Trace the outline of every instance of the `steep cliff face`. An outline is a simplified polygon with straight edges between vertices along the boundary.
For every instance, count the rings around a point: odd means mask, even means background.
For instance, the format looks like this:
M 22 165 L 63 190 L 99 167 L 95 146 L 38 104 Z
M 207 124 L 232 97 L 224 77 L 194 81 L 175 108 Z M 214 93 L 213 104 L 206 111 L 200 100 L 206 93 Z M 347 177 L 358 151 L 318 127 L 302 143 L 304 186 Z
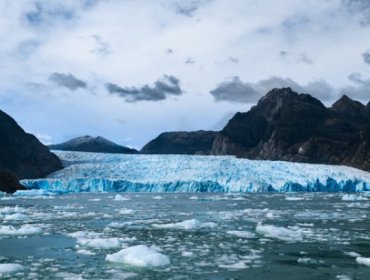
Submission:
M 193 132 L 166 132 L 161 134 L 157 137 L 149 142 L 142 148 L 141 153 L 146 154 L 200 154 L 209 155 L 216 135 L 218 133 L 211 131 L 195 131 Z
M 0 130 L 1 134 L 0 141 L 0 170 L 8 171 L 20 179 L 29 178 L 38 178 L 43 177 L 53 172 L 62 168 L 62 165 L 59 159 L 55 154 L 51 153 L 47 147 L 40 143 L 38 139 L 34 135 L 26 133 L 9 115 L 0 110 Z
M 316 163 L 341 164 L 352 166 L 366 170 L 370 170 L 369 154 L 370 138 L 370 121 L 369 107 L 364 105 L 345 96 L 335 102 L 331 108 L 327 108 L 318 100 L 306 94 L 299 94 L 294 92 L 289 88 L 275 89 L 259 100 L 258 104 L 245 113 L 237 113 L 217 136 L 212 147 L 211 155 L 224 155 L 229 154 L 252 159 L 277 160 Z
M 88 135 L 73 139 L 63 143 L 54 145 L 50 145 L 49 148 L 53 150 L 74 151 L 88 152 L 109 153 L 114 153 L 135 154 L 139 151 L 123 146 L 119 145 L 104 138 L 100 136 L 96 137 L 88 136 Z

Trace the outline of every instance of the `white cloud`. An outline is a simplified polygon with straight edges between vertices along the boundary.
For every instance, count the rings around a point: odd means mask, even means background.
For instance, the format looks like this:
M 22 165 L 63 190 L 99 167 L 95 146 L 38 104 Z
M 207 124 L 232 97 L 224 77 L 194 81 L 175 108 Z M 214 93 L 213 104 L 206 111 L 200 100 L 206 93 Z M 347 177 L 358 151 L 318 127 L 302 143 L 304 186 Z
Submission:
M 303 3 L 293 0 L 275 1 L 233 0 L 229 1 L 217 0 L 198 1 L 162 0 L 158 1 L 144 0 L 133 1 L 55 0 L 5 0 L 0 2 L 0 56 L 3 71 L 0 76 L 0 100 L 3 108 L 17 119 L 29 131 L 46 131 L 57 142 L 85 134 L 102 135 L 121 144 L 129 136 L 133 145 L 140 146 L 160 132 L 166 130 L 212 128 L 217 120 L 231 111 L 247 110 L 250 105 L 215 103 L 209 92 L 228 77 L 239 76 L 241 81 L 255 85 L 265 82 L 259 91 L 267 90 L 269 77 L 286 77 L 317 96 L 322 96 L 327 91 L 345 89 L 347 94 L 359 98 L 364 96 L 357 90 L 361 85 L 347 79 L 351 73 L 363 73 L 362 79 L 366 81 L 369 65 L 365 63 L 362 55 L 370 46 L 369 25 L 364 24 L 365 9 L 359 9 L 340 0 L 308 0 Z M 173 99 L 153 103 L 129 104 L 118 97 L 109 95 L 104 87 L 105 83 L 113 82 L 123 87 L 140 88 L 166 74 L 177 77 L 186 93 Z M 86 88 L 79 88 L 73 92 L 50 84 L 48 78 L 53 72 L 70 74 L 87 84 Z M 282 50 L 291 55 L 286 60 L 278 55 Z M 183 62 L 189 58 L 196 63 L 190 65 Z M 335 98 L 335 93 L 326 99 Z

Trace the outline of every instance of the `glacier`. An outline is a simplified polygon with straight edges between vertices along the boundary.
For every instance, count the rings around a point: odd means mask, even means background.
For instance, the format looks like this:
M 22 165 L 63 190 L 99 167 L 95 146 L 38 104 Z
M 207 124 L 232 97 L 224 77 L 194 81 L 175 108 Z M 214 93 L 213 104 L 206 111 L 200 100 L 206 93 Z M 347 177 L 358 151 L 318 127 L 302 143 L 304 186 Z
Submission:
M 22 184 L 31 189 L 37 189 L 55 193 L 78 192 L 225 192 L 229 193 L 250 192 L 357 192 L 370 191 L 370 173 L 349 167 L 328 165 L 296 163 L 277 161 L 262 161 L 242 159 L 231 156 L 154 155 L 135 155 L 94 153 L 59 151 L 54 151 L 63 162 L 65 168 L 50 175 L 45 179 L 22 180 Z

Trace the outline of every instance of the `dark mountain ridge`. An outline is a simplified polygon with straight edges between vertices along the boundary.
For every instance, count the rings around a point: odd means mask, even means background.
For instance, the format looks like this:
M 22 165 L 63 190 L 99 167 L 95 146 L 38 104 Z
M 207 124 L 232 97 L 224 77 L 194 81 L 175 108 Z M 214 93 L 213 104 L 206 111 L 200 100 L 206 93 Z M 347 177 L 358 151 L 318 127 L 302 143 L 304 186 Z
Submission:
M 100 136 L 94 138 L 94 137 L 88 135 L 79 137 L 60 144 L 52 145 L 48 145 L 51 150 L 75 151 L 87 152 L 108 153 L 114 153 L 135 154 L 139 152 L 137 150 L 126 147 L 119 145 Z
M 47 147 L 40 143 L 40 142 L 34 135 L 26 133 L 16 122 L 16 121 L 4 112 L 0 110 L 0 130 L 1 134 L 0 141 L 0 191 L 14 192 L 18 188 L 22 188 L 17 179 L 24 179 L 41 178 L 57 170 L 62 169 L 62 165 L 59 159 L 55 154 L 51 153 Z
M 154 139 L 149 142 L 144 146 L 140 152 L 144 154 L 188 154 L 209 155 L 211 151 L 214 140 L 218 132 L 199 130 L 201 131 L 186 132 L 182 131 L 178 132 L 166 132 L 162 133 Z
M 299 94 L 288 88 L 272 90 L 259 100 L 256 106 L 246 113 L 237 113 L 217 136 L 215 140 L 211 151 L 211 155 L 234 155 L 251 159 L 278 160 L 313 163 L 340 164 L 347 165 L 370 171 L 370 103 L 366 106 L 345 96 L 342 97 L 329 108 L 325 107 L 319 100 L 307 94 Z
M 62 164 L 57 156 L 50 152 L 48 148 L 42 144 L 40 142 L 34 135 L 26 133 L 9 115 L 0 110 L 0 129 L 1 133 L 0 142 L 0 170 L 6 170 L 16 175 L 19 179 L 28 178 L 38 178 L 43 177 L 57 170 L 62 168 Z

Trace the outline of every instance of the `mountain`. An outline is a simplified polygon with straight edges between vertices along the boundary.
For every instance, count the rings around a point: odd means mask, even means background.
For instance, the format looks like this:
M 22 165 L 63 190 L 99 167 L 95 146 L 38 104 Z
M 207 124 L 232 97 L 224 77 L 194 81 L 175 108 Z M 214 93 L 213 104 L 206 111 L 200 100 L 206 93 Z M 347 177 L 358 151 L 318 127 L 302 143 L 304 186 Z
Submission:
M 41 178 L 57 170 L 62 169 L 62 165 L 60 160 L 55 154 L 51 153 L 47 147 L 40 143 L 40 142 L 34 135 L 26 133 L 16 122 L 16 121 L 4 112 L 0 110 L 0 129 L 1 133 L 0 142 L 0 181 L 2 185 L 5 182 L 16 181 L 15 177 L 20 179 Z
M 141 153 L 146 154 L 202 154 L 209 155 L 215 138 L 218 132 L 199 130 L 201 131 L 187 132 L 166 132 L 161 134 L 157 137 L 149 142 L 142 148 Z
M 76 138 L 60 144 L 52 145 L 48 145 L 51 150 L 75 151 L 87 152 L 110 153 L 136 154 L 138 151 L 134 149 L 130 149 L 130 148 L 119 145 L 104 138 L 99 136 L 94 138 L 90 136 L 85 136 Z
M 13 174 L 9 172 L 4 170 L 0 170 L 0 191 L 8 193 L 13 193 L 17 191 L 18 190 L 26 190 L 26 188 L 22 185 L 19 182 L 18 178 Z
M 370 171 L 370 103 L 366 106 L 345 96 L 342 97 L 329 108 L 325 107 L 320 101 L 307 94 L 299 94 L 288 88 L 272 90 L 259 100 L 256 106 L 252 107 L 250 111 L 245 113 L 237 113 L 217 136 L 215 140 L 211 151 L 211 155 L 234 155 L 251 159 L 275 160 L 314 163 L 338 164 L 351 166 Z

